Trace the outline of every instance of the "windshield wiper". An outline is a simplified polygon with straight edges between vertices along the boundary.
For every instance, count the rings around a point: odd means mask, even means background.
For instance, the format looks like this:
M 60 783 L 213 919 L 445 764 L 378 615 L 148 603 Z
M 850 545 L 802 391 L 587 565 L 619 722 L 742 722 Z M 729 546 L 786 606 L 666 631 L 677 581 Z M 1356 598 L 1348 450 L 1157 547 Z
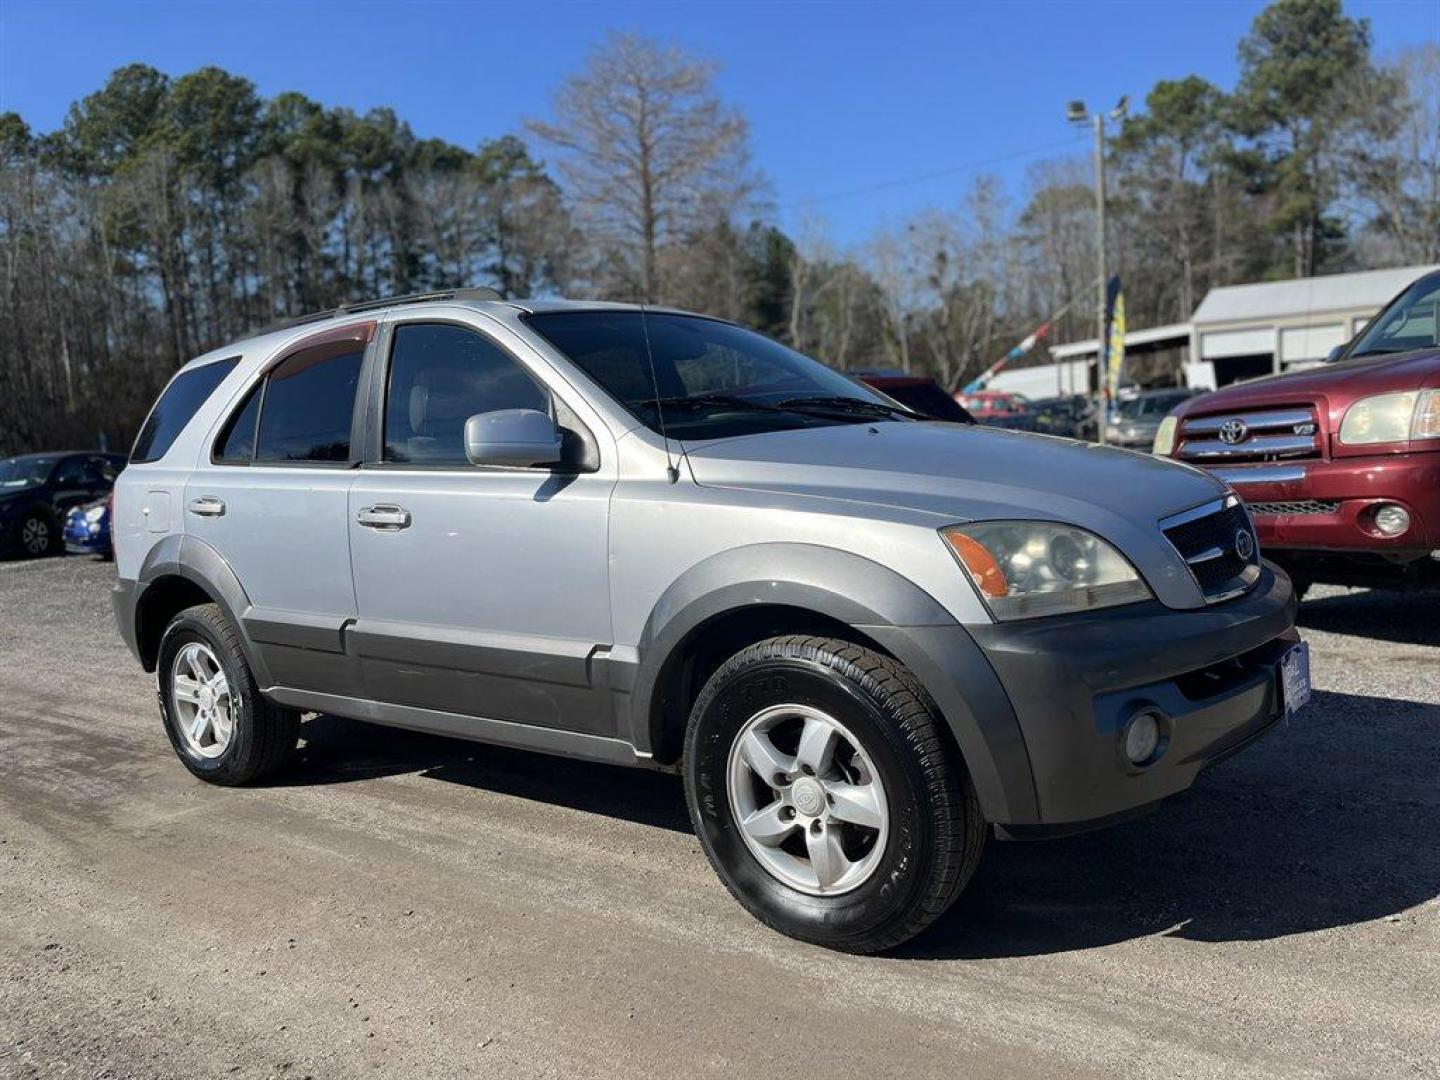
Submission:
M 875 417 L 896 416 L 912 419 L 925 419 L 920 414 L 898 405 L 892 405 L 881 402 L 841 396 L 817 396 L 784 399 L 776 404 L 777 408 L 793 411 L 818 411 Z
M 1403 348 L 1377 348 L 1367 349 L 1350 355 L 1345 359 L 1355 359 L 1370 356 L 1395 354 L 1413 351 L 1413 349 L 1401 347 Z
M 728 407 L 754 411 L 776 412 L 780 410 L 775 406 L 736 395 L 717 393 L 703 393 L 646 400 L 638 404 L 654 404 L 661 408 L 696 409 L 711 407 Z

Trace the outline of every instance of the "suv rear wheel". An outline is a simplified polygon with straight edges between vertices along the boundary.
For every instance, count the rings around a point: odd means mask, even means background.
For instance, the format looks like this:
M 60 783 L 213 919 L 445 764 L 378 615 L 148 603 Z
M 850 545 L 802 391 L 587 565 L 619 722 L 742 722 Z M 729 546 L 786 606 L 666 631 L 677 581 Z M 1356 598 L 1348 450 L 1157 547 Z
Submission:
M 180 759 L 195 776 L 218 785 L 238 785 L 256 781 L 278 770 L 296 748 L 300 714 L 270 703 L 260 696 L 232 625 L 215 604 L 203 604 L 183 610 L 172 619 L 161 640 L 156 668 L 161 712 L 170 741 Z
M 847 951 L 865 953 L 891 948 L 920 932 L 947 909 L 971 877 L 983 848 L 986 827 L 962 764 L 940 737 L 935 708 L 913 675 L 891 659 L 850 643 L 828 638 L 791 636 L 759 642 L 732 657 L 708 681 L 692 709 L 686 736 L 686 790 L 692 820 L 709 859 L 732 894 L 761 921 L 792 937 Z

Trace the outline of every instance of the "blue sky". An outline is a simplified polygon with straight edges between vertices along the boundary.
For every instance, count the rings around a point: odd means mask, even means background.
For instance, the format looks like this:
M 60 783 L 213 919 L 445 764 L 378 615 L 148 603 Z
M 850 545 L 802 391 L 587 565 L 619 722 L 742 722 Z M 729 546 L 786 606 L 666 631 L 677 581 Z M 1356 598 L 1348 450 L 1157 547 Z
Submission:
M 304 2 L 182 3 L 0 0 L 0 111 L 15 110 L 41 132 L 59 127 L 70 102 L 97 88 L 114 67 L 140 60 L 177 75 L 211 63 L 249 77 L 266 96 L 295 89 L 327 104 L 355 108 L 390 105 L 419 133 L 467 145 L 519 129 L 521 117 L 545 114 L 551 91 L 608 29 L 635 30 L 675 42 L 720 61 L 719 88 L 751 120 L 755 159 L 769 177 L 782 222 L 791 225 L 802 212 L 821 212 L 839 241 L 856 242 L 878 223 L 896 220 L 921 206 L 952 204 L 977 171 L 996 172 L 1018 193 L 1027 164 L 1040 157 L 1085 150 L 1086 143 L 1063 119 L 1064 101 L 1076 96 L 1107 107 L 1126 92 L 1139 100 L 1156 80 L 1198 73 L 1228 88 L 1236 75 L 1236 44 L 1264 3 L 1247 0 L 1168 2 L 1158 0 L 979 3 L 644 3 Z M 1426 41 L 1440 41 L 1440 0 L 1347 0 L 1347 11 L 1370 18 L 1379 55 Z

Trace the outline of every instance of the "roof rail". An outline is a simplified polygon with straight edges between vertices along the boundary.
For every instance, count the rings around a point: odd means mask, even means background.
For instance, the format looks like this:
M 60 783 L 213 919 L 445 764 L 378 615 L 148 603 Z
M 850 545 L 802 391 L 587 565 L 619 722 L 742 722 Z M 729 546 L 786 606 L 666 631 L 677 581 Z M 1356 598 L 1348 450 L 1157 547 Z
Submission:
M 503 300 L 502 296 L 493 289 L 482 287 L 452 289 L 403 295 L 358 302 L 307 314 L 282 323 L 271 329 L 276 330 L 285 330 L 346 315 L 361 313 L 399 305 L 448 300 Z

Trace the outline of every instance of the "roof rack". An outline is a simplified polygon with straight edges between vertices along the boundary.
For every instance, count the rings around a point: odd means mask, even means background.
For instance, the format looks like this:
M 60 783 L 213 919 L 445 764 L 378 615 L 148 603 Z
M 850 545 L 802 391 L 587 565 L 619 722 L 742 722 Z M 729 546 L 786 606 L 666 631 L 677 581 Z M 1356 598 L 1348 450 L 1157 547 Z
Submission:
M 453 289 L 397 296 L 359 302 L 304 315 L 275 326 L 273 330 L 285 330 L 342 316 L 361 313 L 400 305 L 449 300 L 503 300 L 502 296 L 493 289 L 482 287 Z

